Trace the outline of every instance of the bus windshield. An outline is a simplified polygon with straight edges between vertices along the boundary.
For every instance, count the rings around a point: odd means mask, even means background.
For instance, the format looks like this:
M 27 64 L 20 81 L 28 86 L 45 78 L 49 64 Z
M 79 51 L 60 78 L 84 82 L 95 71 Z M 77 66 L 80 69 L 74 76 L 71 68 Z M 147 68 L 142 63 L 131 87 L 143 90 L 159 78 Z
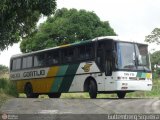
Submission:
M 118 69 L 135 70 L 141 70 L 148 71 L 150 70 L 149 63 L 149 59 L 148 54 L 147 45 L 137 44 L 130 43 L 118 42 L 117 45 L 117 65 Z

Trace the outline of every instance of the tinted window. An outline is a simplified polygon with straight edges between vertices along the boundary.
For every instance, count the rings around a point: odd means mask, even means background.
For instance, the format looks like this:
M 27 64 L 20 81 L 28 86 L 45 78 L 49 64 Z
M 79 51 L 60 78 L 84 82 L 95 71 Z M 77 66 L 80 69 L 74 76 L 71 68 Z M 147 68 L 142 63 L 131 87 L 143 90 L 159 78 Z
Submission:
M 93 44 L 89 44 L 87 45 L 79 46 L 78 49 L 78 59 L 80 60 L 84 60 L 93 58 L 94 54 L 94 48 Z
M 97 59 L 96 57 L 97 61 L 96 59 L 98 65 L 102 72 L 103 70 L 104 72 L 105 60 L 105 53 L 104 55 L 105 51 L 105 42 L 100 41 L 99 43 L 98 41 L 97 52 Z
M 94 53 L 93 49 L 94 47 L 90 45 L 87 45 L 85 51 L 86 49 L 86 59 L 94 58 L 93 57 Z
M 16 58 L 18 59 L 14 59 L 12 62 L 12 70 L 17 70 L 21 69 L 21 58 Z
M 84 60 L 86 55 L 85 50 L 85 46 L 80 46 L 78 49 L 78 59 L 82 60 L 83 58 Z
M 59 62 L 59 52 L 57 51 L 49 51 L 47 54 L 47 56 L 46 61 L 47 65 L 52 65 L 60 63 Z
M 64 49 L 63 52 L 63 63 L 70 62 L 72 62 L 74 59 L 74 49 L 70 48 L 71 49 Z
M 40 55 L 35 55 L 34 58 L 34 67 L 40 67 L 45 66 L 45 54 L 38 54 Z
M 29 57 L 24 57 L 23 60 L 22 68 L 25 68 L 23 69 L 27 68 L 31 68 L 32 66 L 32 56 L 27 56 Z
M 16 60 L 15 58 L 12 62 L 12 70 L 16 70 Z

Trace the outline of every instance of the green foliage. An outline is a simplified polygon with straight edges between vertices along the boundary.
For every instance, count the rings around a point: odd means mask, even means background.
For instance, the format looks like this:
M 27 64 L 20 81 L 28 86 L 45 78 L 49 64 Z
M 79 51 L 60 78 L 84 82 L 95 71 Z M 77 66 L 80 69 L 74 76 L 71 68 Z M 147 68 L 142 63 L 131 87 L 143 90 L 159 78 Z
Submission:
M 46 48 L 48 48 L 56 46 L 65 44 L 72 43 L 79 41 L 91 39 L 100 36 L 107 36 L 116 35 L 114 31 L 110 26 L 108 21 L 102 22 L 104 21 L 100 21 L 100 18 L 93 12 L 89 12 L 84 10 L 80 10 L 72 9 L 69 10 L 65 8 L 61 8 L 63 9 L 58 9 L 54 15 L 54 16 L 48 18 L 46 22 L 40 25 L 39 29 L 29 36 L 24 39 L 23 40 L 20 47 L 22 52 L 27 52 L 34 51 Z
M 8 99 L 12 98 L 13 97 L 2 93 L 0 93 L 0 109 L 1 107 Z
M 157 67 L 156 72 L 160 77 L 160 68 L 158 68 Z
M 146 36 L 145 41 L 151 43 L 155 43 L 160 44 L 160 28 L 155 28 L 151 33 L 150 35 Z
M 159 76 L 158 75 L 155 70 L 154 72 L 153 70 L 152 75 L 153 80 L 154 79 L 158 79 Z
M 144 95 L 151 97 L 159 97 L 160 95 L 160 79 L 153 79 L 152 83 L 153 81 L 153 86 L 151 91 L 146 92 L 146 94 Z
M 156 64 L 160 64 L 160 51 L 155 51 L 157 52 L 152 53 L 150 56 L 152 68 L 153 71 L 154 68 L 155 63 Z
M 160 78 L 160 68 L 156 68 L 152 73 L 153 75 L 153 79 L 157 79 Z
M 4 73 L 8 72 L 8 67 L 4 65 L 0 65 L 0 73 Z
M 14 83 L 5 78 L 1 78 L 0 81 L 0 93 L 4 93 L 9 95 L 17 97 L 18 95 L 17 90 L 16 92 L 16 87 Z
M 151 65 L 152 69 L 153 79 L 158 79 L 160 75 L 160 69 L 154 67 L 155 65 L 160 64 L 160 51 L 157 51 L 155 52 L 150 55 Z
M 3 50 L 10 45 L 19 41 L 21 37 L 25 37 L 30 34 L 31 34 L 33 30 L 36 26 L 36 24 L 42 14 L 47 16 L 54 13 L 56 5 L 56 4 L 55 0 L 1 0 L 0 3 L 0 50 Z

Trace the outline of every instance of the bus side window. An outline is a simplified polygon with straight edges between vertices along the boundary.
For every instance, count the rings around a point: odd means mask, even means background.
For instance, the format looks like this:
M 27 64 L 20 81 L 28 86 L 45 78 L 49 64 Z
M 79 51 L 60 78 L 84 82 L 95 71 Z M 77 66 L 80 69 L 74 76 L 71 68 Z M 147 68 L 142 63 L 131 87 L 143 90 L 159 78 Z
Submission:
M 78 49 L 78 59 L 80 60 L 84 60 L 85 58 L 85 46 L 80 46 Z
M 13 59 L 12 62 L 12 70 L 16 70 L 16 64 L 17 60 L 15 59 Z
M 16 70 L 19 70 L 21 67 L 21 58 L 19 58 L 17 59 Z
M 104 51 L 105 47 L 105 43 L 102 41 L 103 42 L 98 42 L 97 47 L 97 54 L 96 61 L 99 68 L 102 72 L 104 71 L 105 61 L 105 56 Z
M 104 71 L 104 53 L 103 49 L 97 49 L 97 63 L 101 71 Z
M 63 63 L 73 62 L 74 60 L 74 49 L 72 48 L 68 48 L 70 49 L 64 49 L 62 53 L 63 53 L 63 61 L 62 59 Z
M 108 76 L 112 75 L 112 54 L 111 50 L 107 50 L 109 51 L 106 51 L 106 56 L 105 69 L 105 74 Z
M 21 58 L 16 58 L 18 59 L 13 59 L 12 61 L 12 65 L 11 70 L 20 70 L 21 68 Z
M 78 58 L 76 59 L 80 60 L 84 61 L 82 60 L 88 60 L 93 58 L 94 56 L 94 48 L 93 44 L 88 44 L 80 46 L 78 48 Z
M 93 49 L 94 51 L 94 46 L 88 45 L 86 45 L 86 50 L 85 48 L 86 53 L 85 51 L 86 55 L 86 59 L 90 59 L 93 58 L 94 53 Z
M 23 57 L 22 62 L 23 60 L 22 67 L 23 69 L 27 68 L 31 68 L 32 66 L 32 56 L 27 56 L 29 57 Z
M 44 53 L 42 54 L 38 54 L 34 56 L 34 67 L 44 67 L 45 65 L 45 54 Z
M 46 59 L 47 63 L 46 61 L 47 65 L 47 66 L 54 65 L 59 63 L 59 52 L 57 51 L 49 51 L 47 54 Z

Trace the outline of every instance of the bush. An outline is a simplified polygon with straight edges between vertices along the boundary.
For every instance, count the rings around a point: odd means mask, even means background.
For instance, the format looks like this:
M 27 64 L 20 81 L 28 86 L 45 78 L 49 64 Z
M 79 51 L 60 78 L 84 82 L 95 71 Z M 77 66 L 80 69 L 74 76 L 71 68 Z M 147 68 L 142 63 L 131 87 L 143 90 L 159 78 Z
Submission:
M 15 84 L 9 80 L 5 78 L 1 78 L 0 81 L 0 92 L 3 93 L 13 96 L 17 97 L 18 95 Z
M 160 68 L 157 68 L 156 71 L 157 74 L 160 78 Z
M 157 79 L 160 78 L 160 68 L 158 68 L 154 70 L 152 74 L 153 75 L 153 79 Z
M 3 65 L 0 65 L 0 71 L 6 73 L 4 72 L 8 72 L 8 67 Z
M 158 75 L 156 72 L 153 72 L 152 75 L 153 79 L 158 79 L 159 76 Z

